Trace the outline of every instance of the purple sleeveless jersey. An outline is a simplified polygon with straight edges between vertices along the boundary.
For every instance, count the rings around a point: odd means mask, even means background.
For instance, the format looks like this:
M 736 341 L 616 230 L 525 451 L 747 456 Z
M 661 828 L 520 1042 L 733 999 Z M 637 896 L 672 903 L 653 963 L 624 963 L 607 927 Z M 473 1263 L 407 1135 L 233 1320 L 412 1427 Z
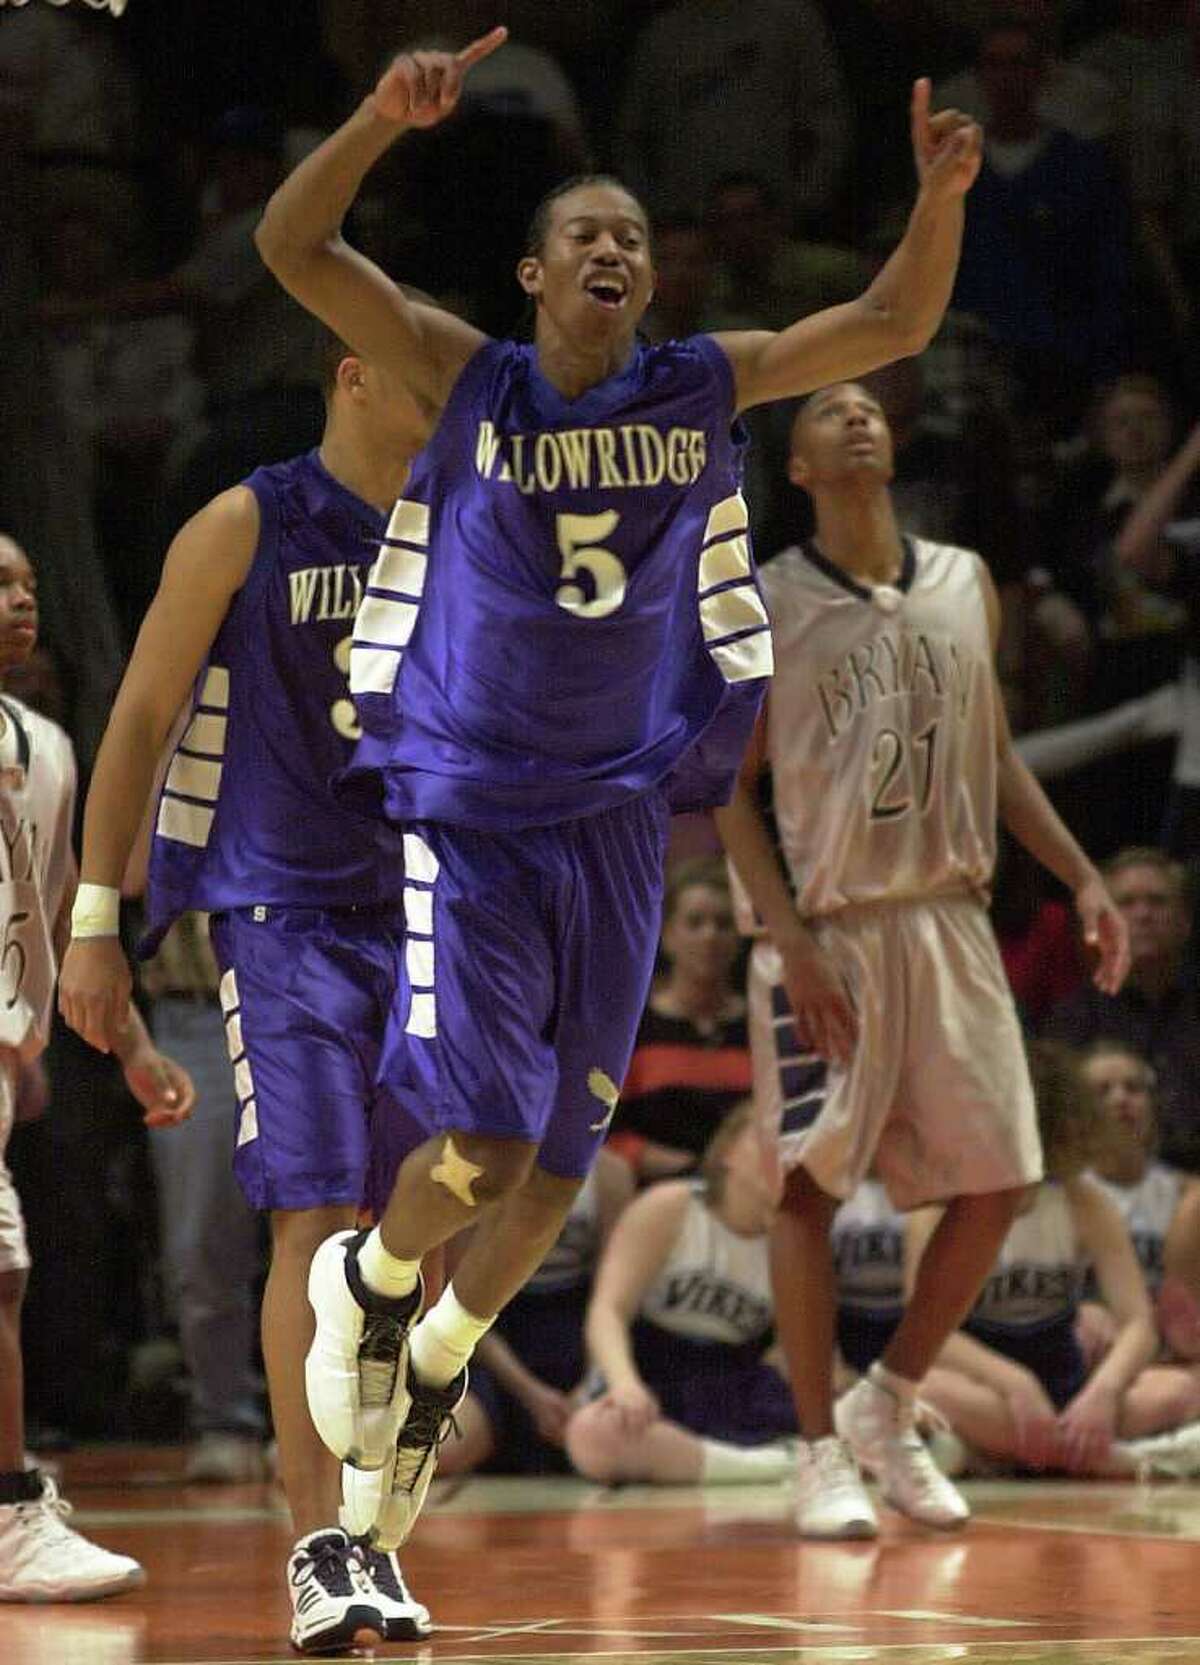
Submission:
M 363 818 L 333 799 L 329 780 L 348 761 L 360 731 L 346 683 L 352 624 L 386 519 L 330 477 L 315 452 L 255 471 L 244 483 L 255 493 L 261 516 L 260 539 L 250 571 L 214 641 L 207 664 L 197 681 L 191 718 L 176 749 L 160 797 L 150 863 L 149 929 L 142 951 L 150 952 L 177 914 L 190 908 L 215 912 L 256 904 L 330 907 L 395 901 L 403 891 L 399 836 L 377 820 Z
M 355 626 L 349 676 L 365 735 L 338 787 L 350 800 L 397 821 L 441 821 L 492 830 L 548 825 L 604 811 L 659 787 L 675 810 L 701 807 L 726 800 L 772 666 L 769 627 L 752 568 L 746 506 L 740 491 L 743 438 L 733 422 L 733 375 L 723 352 L 709 337 L 636 348 L 626 368 L 571 402 L 541 376 L 533 347 L 490 341 L 467 364 L 393 514 Z

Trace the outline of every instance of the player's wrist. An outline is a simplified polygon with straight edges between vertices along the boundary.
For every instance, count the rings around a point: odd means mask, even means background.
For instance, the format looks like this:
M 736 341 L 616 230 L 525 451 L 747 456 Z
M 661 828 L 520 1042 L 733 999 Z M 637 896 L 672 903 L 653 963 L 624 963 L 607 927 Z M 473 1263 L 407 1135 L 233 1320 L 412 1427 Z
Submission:
M 155 1050 L 151 1039 L 135 1008 L 131 1003 L 123 1021 L 112 1037 L 112 1052 L 124 1070 L 139 1060 L 139 1055 L 146 1049 Z
M 784 917 L 774 927 L 768 922 L 768 932 L 777 951 L 785 961 L 801 959 L 807 962 L 819 954 L 820 946 L 809 925 L 794 913 L 789 917 Z
M 1070 888 L 1072 895 L 1077 898 L 1094 886 L 1103 884 L 1103 879 L 1098 869 L 1093 865 L 1085 860 L 1084 864 L 1071 879 Z
M 398 136 L 410 130 L 411 123 L 403 116 L 392 116 L 381 104 L 378 87 L 364 98 L 359 111 L 360 116 L 370 125 L 376 136 L 384 141 L 385 146 Z
M 120 891 L 118 887 L 82 882 L 77 887 L 71 915 L 71 937 L 73 941 L 120 937 Z

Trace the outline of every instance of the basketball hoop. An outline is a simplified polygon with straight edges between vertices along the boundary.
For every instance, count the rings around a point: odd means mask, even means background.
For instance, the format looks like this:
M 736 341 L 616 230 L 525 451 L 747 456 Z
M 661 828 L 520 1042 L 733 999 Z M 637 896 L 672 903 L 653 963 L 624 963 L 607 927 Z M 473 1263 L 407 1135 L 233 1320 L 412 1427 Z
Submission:
M 81 0 L 84 5 L 96 10 L 109 10 L 114 17 L 119 17 L 125 9 L 127 0 Z M 16 7 L 27 5 L 28 0 L 0 0 L 0 8 L 7 4 Z M 71 0 L 48 0 L 48 3 L 58 6 L 64 6 L 71 3 Z

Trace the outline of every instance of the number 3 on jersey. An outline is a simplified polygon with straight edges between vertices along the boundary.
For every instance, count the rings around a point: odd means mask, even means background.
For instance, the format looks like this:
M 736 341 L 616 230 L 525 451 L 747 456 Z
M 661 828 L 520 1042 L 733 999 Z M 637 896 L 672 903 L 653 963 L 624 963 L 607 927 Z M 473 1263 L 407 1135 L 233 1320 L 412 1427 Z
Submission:
M 353 700 L 349 696 L 335 700 L 330 709 L 330 718 L 335 731 L 344 739 L 355 742 L 361 737 L 362 731 Z M 347 635 L 338 642 L 333 654 L 334 662 L 339 672 L 348 680 L 350 671 L 350 652 L 353 639 L 352 635 Z
M 622 605 L 626 591 L 626 572 L 620 559 L 601 544 L 616 530 L 620 517 L 616 510 L 608 510 L 588 515 L 561 513 L 556 516 L 556 535 L 561 558 L 561 578 L 555 597 L 558 605 L 578 617 L 592 619 L 607 617 Z
M 918 734 L 907 741 L 894 729 L 884 728 L 877 735 L 872 753 L 872 761 L 876 774 L 870 812 L 870 820 L 895 820 L 907 814 L 914 806 L 913 797 L 891 790 L 901 770 L 908 748 L 914 755 L 915 773 L 913 777 L 919 784 L 917 807 L 919 813 L 924 813 L 930 804 L 936 759 L 936 746 L 938 723 L 934 721 Z

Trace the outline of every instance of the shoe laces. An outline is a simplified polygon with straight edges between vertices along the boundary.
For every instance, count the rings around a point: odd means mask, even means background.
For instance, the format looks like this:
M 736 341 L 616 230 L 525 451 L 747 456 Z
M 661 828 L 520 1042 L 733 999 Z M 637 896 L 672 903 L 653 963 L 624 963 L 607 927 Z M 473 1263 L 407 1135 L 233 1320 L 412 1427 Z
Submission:
M 446 1406 L 444 1394 L 426 1396 L 414 1393 L 408 1418 L 399 1436 L 392 1489 L 413 1491 L 427 1461 L 452 1434 L 459 1431 L 454 1412 Z
M 823 1484 L 841 1486 L 852 1486 L 856 1488 L 862 1484 L 857 1463 L 847 1445 L 840 1438 L 830 1437 L 811 1442 L 808 1448 L 811 1460 Z
M 352 1595 L 356 1587 L 354 1572 L 363 1570 L 361 1555 L 356 1545 L 332 1533 L 322 1535 L 294 1553 L 290 1571 L 291 1583 L 298 1587 L 314 1579 L 326 1594 L 343 1597 Z
M 18 1520 L 31 1532 L 35 1534 L 46 1544 L 54 1544 L 76 1539 L 78 1535 L 65 1523 L 74 1510 L 72 1504 L 61 1496 L 54 1481 L 43 1474 L 42 1479 L 42 1497 L 21 1502 L 15 1505 Z
M 408 1320 L 391 1314 L 369 1313 L 365 1316 L 358 1354 L 362 1402 L 371 1406 L 386 1406 L 393 1396 L 399 1364 L 408 1330 Z

